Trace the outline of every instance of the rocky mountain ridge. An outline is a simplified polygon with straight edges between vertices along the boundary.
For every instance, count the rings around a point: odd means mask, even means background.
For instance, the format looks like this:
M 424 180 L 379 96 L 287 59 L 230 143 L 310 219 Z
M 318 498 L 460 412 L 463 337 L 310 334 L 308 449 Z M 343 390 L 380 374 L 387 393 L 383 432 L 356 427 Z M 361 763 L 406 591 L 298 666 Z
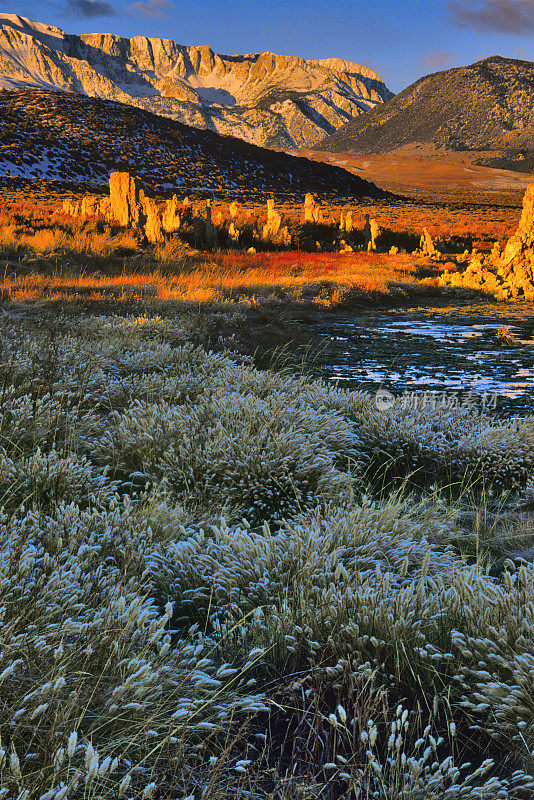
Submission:
M 534 63 L 493 56 L 467 66 L 439 72 L 423 77 L 384 104 L 371 110 L 363 116 L 352 120 L 316 145 L 316 149 L 335 152 L 355 152 L 373 154 L 385 153 L 414 143 L 432 146 L 441 152 L 454 151 L 481 151 L 480 163 L 505 169 L 513 169 L 523 172 L 534 171 Z M 484 157 L 483 152 L 492 151 L 494 155 Z
M 7 89 L 30 87 L 62 90 L 129 104 L 198 127 L 241 138 L 261 146 L 280 148 L 310 146 L 354 117 L 393 96 L 377 74 L 364 66 L 337 58 L 308 60 L 266 52 L 241 55 L 219 55 L 206 46 L 192 48 L 167 39 L 139 37 L 128 39 L 111 34 L 67 34 L 60 29 L 11 14 L 0 14 L 0 87 Z

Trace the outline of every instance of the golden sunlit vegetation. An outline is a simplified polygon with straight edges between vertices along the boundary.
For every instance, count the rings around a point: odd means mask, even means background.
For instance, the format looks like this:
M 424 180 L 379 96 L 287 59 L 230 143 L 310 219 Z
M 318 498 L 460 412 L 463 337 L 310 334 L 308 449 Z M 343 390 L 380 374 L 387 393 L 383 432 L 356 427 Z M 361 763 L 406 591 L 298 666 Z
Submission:
M 279 211 L 293 238 L 305 248 L 321 248 L 321 252 L 289 251 L 276 252 L 272 245 L 254 239 L 254 230 L 261 230 L 266 218 L 265 206 L 238 207 L 234 221 L 244 243 L 240 249 L 227 238 L 228 204 L 214 203 L 212 217 L 218 225 L 220 239 L 227 249 L 212 254 L 195 251 L 176 235 L 154 246 L 144 245 L 138 233 L 113 226 L 99 219 L 74 219 L 61 211 L 61 196 L 26 196 L 22 193 L 6 193 L 0 205 L 0 286 L 4 300 L 138 298 L 190 301 L 240 300 L 251 304 L 265 300 L 288 300 L 326 306 L 361 300 L 370 295 L 402 299 L 407 293 L 417 296 L 432 290 L 442 266 L 403 254 L 417 247 L 422 226 L 457 252 L 489 238 L 505 239 L 516 225 L 517 209 L 453 209 L 391 205 L 362 206 L 353 209 L 354 229 L 349 235 L 338 230 L 340 212 L 347 212 L 348 206 L 322 208 L 323 221 L 316 225 L 301 225 L 302 206 L 280 206 Z M 387 250 L 394 244 L 401 252 L 397 255 L 358 252 L 363 246 L 362 229 L 366 212 L 376 218 L 381 227 L 378 248 Z M 343 235 L 355 252 L 328 252 Z M 181 234 L 192 243 L 191 227 L 186 224 Z M 265 249 L 259 253 L 243 252 L 247 245 Z M 197 208 L 203 211 L 204 201 L 197 201 Z
M 422 294 L 430 290 L 415 278 L 416 267 L 406 256 L 384 257 L 365 253 L 348 254 L 342 258 L 329 254 L 285 253 L 281 254 L 267 253 L 251 255 L 241 254 L 180 257 L 179 263 L 172 261 L 166 263 L 167 270 L 124 272 L 115 275 L 87 274 L 74 275 L 53 269 L 48 274 L 36 271 L 25 274 L 4 273 L 0 278 L 0 289 L 4 300 L 71 299 L 102 300 L 106 298 L 128 300 L 137 299 L 222 302 L 233 301 L 256 303 L 262 300 L 289 301 L 322 305 L 335 305 L 367 295 L 397 295 L 407 291 Z M 177 267 L 177 274 L 170 270 Z
M 382 230 L 418 238 L 424 226 L 433 237 L 448 239 L 455 237 L 476 240 L 506 240 L 516 228 L 519 210 L 515 207 L 460 205 L 415 205 L 409 201 L 394 203 L 381 202 L 367 204 L 361 201 L 353 207 L 347 204 L 322 206 L 323 223 L 328 226 L 338 225 L 340 213 L 352 210 L 353 221 L 356 235 L 363 227 L 366 213 L 376 218 Z M 75 239 L 84 225 L 58 211 L 64 196 L 41 193 L 29 194 L 13 191 L 4 191 L 0 203 L 0 229 L 14 225 L 24 231 L 61 228 L 67 235 Z M 266 220 L 266 205 L 251 204 L 238 206 L 236 227 L 255 226 L 261 229 Z M 277 209 L 283 218 L 282 225 L 288 223 L 293 229 L 301 223 L 302 204 L 277 204 Z M 213 200 L 213 219 L 216 224 L 225 224 L 229 221 L 228 204 Z M 193 205 L 204 210 L 204 201 L 193 200 Z

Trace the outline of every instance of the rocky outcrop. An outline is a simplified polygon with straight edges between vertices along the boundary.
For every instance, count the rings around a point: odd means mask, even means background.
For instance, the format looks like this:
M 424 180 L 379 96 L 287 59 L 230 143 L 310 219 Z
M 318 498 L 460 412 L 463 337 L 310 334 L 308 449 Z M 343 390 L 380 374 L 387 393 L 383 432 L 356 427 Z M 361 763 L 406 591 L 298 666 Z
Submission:
M 267 221 L 263 228 L 262 235 L 262 239 L 266 241 L 270 240 L 271 241 L 275 240 L 280 230 L 282 218 L 280 214 L 275 210 L 274 203 L 274 199 L 269 199 L 267 202 Z
M 181 221 L 181 211 L 185 204 L 185 199 L 181 205 L 176 195 L 173 195 L 170 201 L 167 202 L 162 217 L 162 226 L 165 233 L 172 233 L 176 232 L 180 229 Z
M 208 47 L 188 47 L 169 40 L 139 36 L 129 39 L 110 34 L 66 34 L 61 29 L 32 21 L 14 14 L 0 14 L 0 88 L 39 87 L 78 93 L 133 105 L 194 126 L 241 138 L 261 146 L 284 148 L 310 146 L 351 119 L 392 97 L 381 78 L 367 67 L 340 59 L 305 60 L 294 56 L 282 56 L 268 52 L 243 55 L 219 55 Z
M 282 226 L 282 216 L 276 211 L 274 198 L 267 201 L 267 221 L 262 230 L 261 240 L 273 244 L 287 246 L 291 245 L 291 237 L 287 226 Z
M 521 299 L 534 301 L 534 183 L 530 183 L 524 195 L 522 213 L 517 230 L 509 239 L 502 253 L 497 242 L 489 255 L 485 257 L 475 252 L 464 272 L 445 273 L 440 279 L 440 284 L 481 290 L 492 293 L 500 300 Z
M 527 187 L 523 200 L 522 213 L 517 231 L 512 236 L 507 243 L 501 261 L 503 267 L 506 267 L 514 262 L 522 261 L 525 255 L 532 252 L 534 248 L 534 182 Z
M 433 240 L 426 227 L 425 227 L 420 238 L 419 249 L 420 254 L 429 257 L 435 256 L 439 255 L 439 251 L 436 248 Z
M 86 195 L 79 201 L 63 200 L 62 211 L 81 220 L 100 217 L 112 224 L 132 229 L 150 243 L 156 243 L 178 232 L 188 241 L 194 241 L 196 248 L 213 250 L 230 242 L 240 245 L 250 239 L 262 249 L 279 248 L 288 248 L 297 244 L 302 249 L 352 252 L 357 247 L 353 235 L 353 213 L 350 208 L 341 214 L 341 226 L 339 230 L 334 218 L 327 218 L 322 229 L 318 227 L 322 222 L 323 207 L 315 201 L 311 192 L 306 195 L 303 210 L 303 226 L 294 226 L 295 220 L 276 209 L 274 197 L 267 200 L 265 217 L 255 209 L 240 207 L 235 200 L 228 204 L 219 204 L 213 218 L 211 200 L 197 201 L 192 206 L 187 196 L 180 200 L 176 194 L 166 201 L 158 201 L 146 194 L 139 179 L 126 172 L 113 172 L 109 178 L 110 196 Z M 377 220 L 368 220 L 370 250 L 375 250 L 375 241 L 380 231 Z
M 176 194 L 161 207 L 156 200 L 147 196 L 141 187 L 139 179 L 126 172 L 112 172 L 109 178 L 110 197 L 101 197 L 94 195 L 87 195 L 80 201 L 64 200 L 62 206 L 63 212 L 83 220 L 92 217 L 102 217 L 111 223 L 138 231 L 150 244 L 163 240 L 165 233 L 171 233 L 179 229 L 181 220 L 180 213 L 189 204 L 186 197 L 180 208 Z
M 315 220 L 315 201 L 313 195 L 310 193 L 306 193 L 304 204 L 303 223 L 313 223 Z
M 110 199 L 110 218 L 117 222 L 121 227 L 135 227 L 139 225 L 141 212 L 140 187 L 138 179 L 125 172 L 112 172 L 109 179 Z
M 235 243 L 239 241 L 240 234 L 240 230 L 239 230 L 235 227 L 235 223 L 232 221 L 229 226 L 228 233 L 229 240 Z
M 112 219 L 111 206 L 111 201 L 109 197 L 102 197 L 95 195 L 85 195 L 81 201 L 67 200 L 63 200 L 62 209 L 68 215 L 84 219 L 91 217 L 97 217 L 102 216 L 107 219 Z
M 340 217 L 339 230 L 348 234 L 352 232 L 353 228 L 353 224 L 352 211 L 348 209 L 348 211 L 340 213 Z
M 142 189 L 139 193 L 140 206 L 139 225 L 149 243 L 155 243 L 163 239 L 163 229 L 162 218 L 166 211 L 167 203 L 162 211 L 155 200 L 146 196 Z M 172 199 L 167 202 L 173 203 Z

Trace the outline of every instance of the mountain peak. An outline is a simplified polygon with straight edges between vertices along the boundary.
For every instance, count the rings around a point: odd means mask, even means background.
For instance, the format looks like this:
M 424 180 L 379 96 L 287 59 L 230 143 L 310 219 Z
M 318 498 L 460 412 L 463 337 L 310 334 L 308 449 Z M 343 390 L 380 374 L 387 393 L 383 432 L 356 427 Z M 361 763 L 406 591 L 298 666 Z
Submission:
M 363 65 L 337 58 L 305 60 L 296 56 L 282 56 L 270 52 L 228 56 L 215 53 L 207 44 L 196 47 L 179 44 L 170 39 L 139 36 L 128 39 L 110 33 L 66 34 L 61 29 L 11 14 L 0 14 L 0 88 L 38 87 L 73 92 L 129 104 L 195 126 L 238 137 L 259 145 L 278 148 L 308 147 L 350 120 L 393 96 L 378 75 Z
M 17 14 L 11 14 L 0 12 L 0 26 L 6 25 L 13 28 L 17 28 L 25 32 L 32 32 L 57 36 L 65 36 L 65 32 L 59 28 L 35 21 Z
M 525 170 L 530 163 L 527 153 L 534 152 L 534 63 L 495 55 L 469 65 L 438 72 L 423 77 L 383 105 L 376 107 L 364 116 L 351 121 L 318 144 L 317 149 L 381 154 L 407 145 L 419 144 L 429 145 L 442 151 L 499 151 L 507 161 L 506 168 Z M 495 162 L 493 166 L 505 166 Z

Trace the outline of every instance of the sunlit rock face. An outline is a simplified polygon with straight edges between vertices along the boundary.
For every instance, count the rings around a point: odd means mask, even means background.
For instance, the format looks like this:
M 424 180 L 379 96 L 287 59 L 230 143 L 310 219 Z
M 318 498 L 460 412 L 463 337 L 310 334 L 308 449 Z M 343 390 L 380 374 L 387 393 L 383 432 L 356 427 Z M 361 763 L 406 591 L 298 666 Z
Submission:
M 530 302 L 534 301 L 534 182 L 527 186 L 523 200 L 522 213 L 517 230 L 508 240 L 502 254 L 498 243 L 496 243 L 490 255 L 484 258 L 477 254 L 471 260 L 464 272 L 445 273 L 440 279 L 441 285 L 449 285 L 483 290 L 494 294 L 499 300 L 522 299 Z
M 140 188 L 138 182 L 135 177 L 131 176 L 126 172 L 112 172 L 109 179 L 110 195 L 110 216 L 120 225 L 125 227 L 138 224 L 140 217 Z
M 362 65 L 340 59 L 305 60 L 294 56 L 280 56 L 269 52 L 243 55 L 217 55 L 208 46 L 188 47 L 167 39 L 153 39 L 140 36 L 129 39 L 110 34 L 69 35 L 57 28 L 34 22 L 17 15 L 0 14 L 0 86 L 8 89 L 31 86 L 57 89 L 127 103 L 195 126 L 242 138 L 260 146 L 275 147 L 309 147 L 356 116 L 393 96 L 377 74 Z
M 534 262 L 534 182 L 527 186 L 523 200 L 522 213 L 517 230 L 507 242 L 501 261 L 501 268 L 508 274 L 514 271 L 524 273 L 531 279 Z

